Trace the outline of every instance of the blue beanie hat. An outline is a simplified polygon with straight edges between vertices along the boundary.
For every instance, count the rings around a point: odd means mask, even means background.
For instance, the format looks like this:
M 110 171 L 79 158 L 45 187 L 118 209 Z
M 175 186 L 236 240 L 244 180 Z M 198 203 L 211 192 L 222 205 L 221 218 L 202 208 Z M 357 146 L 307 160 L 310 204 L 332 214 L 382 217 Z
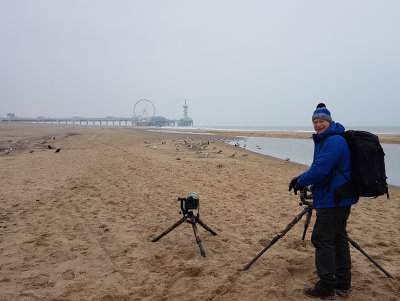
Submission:
M 314 112 L 312 116 L 312 121 L 314 121 L 316 119 L 322 119 L 328 121 L 330 124 L 332 121 L 331 114 L 329 110 L 326 108 L 325 104 L 321 103 L 317 105 L 317 109 Z

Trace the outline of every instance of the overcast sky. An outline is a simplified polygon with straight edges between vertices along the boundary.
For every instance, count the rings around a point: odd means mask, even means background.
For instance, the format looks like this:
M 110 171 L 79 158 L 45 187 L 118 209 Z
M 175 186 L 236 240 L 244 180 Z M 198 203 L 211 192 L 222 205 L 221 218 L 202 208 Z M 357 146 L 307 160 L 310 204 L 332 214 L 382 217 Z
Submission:
M 189 106 L 189 115 L 194 121 L 195 126 L 216 125 L 311 125 L 311 115 L 318 102 L 323 101 L 331 111 L 333 119 L 347 125 L 372 126 L 400 126 L 400 1 L 396 0 L 273 1 L 265 0 L 91 0 L 0 0 L 0 116 L 12 112 L 19 116 L 71 117 L 76 116 L 96 117 L 113 116 L 132 117 L 134 104 L 141 99 L 150 99 L 156 107 L 156 115 L 174 119 L 183 117 L 183 105 L 186 98 Z

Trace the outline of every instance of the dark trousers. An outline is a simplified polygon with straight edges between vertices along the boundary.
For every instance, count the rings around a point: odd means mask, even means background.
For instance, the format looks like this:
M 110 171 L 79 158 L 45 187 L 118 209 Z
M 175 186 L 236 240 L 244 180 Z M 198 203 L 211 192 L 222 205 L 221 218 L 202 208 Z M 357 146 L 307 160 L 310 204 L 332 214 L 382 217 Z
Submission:
M 347 285 L 351 285 L 351 259 L 350 255 L 349 244 L 346 238 L 347 236 L 346 227 L 351 208 L 351 206 L 342 206 L 344 207 L 321 208 L 316 210 L 316 220 L 313 231 L 311 240 L 315 248 L 315 260 L 317 273 L 323 286 L 329 288 L 333 288 L 338 284 Z

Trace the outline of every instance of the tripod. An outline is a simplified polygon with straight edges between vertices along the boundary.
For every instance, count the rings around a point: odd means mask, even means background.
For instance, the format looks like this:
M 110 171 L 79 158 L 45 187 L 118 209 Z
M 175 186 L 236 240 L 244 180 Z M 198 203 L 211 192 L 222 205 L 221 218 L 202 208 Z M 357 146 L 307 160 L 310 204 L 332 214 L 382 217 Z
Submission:
M 200 224 L 204 229 L 210 232 L 214 236 L 218 235 L 214 231 L 203 222 L 199 217 L 198 198 L 197 203 L 193 203 L 193 199 L 187 198 L 177 198 L 181 203 L 181 212 L 184 216 L 178 221 L 158 236 L 151 241 L 156 242 L 184 222 L 186 222 L 192 225 L 193 231 L 202 256 L 206 257 L 204 249 L 202 245 L 202 242 L 198 233 L 196 223 Z M 197 210 L 197 214 L 195 216 L 192 210 Z
M 312 201 L 307 201 L 307 199 L 313 199 L 312 195 L 307 195 L 308 188 L 304 188 L 306 189 L 300 191 L 300 206 L 306 205 L 302 212 L 289 223 L 284 230 L 276 235 L 267 246 L 246 265 L 241 271 L 245 271 L 249 269 L 252 264 L 274 244 L 288 232 L 293 226 L 299 222 L 304 215 L 307 214 L 304 226 L 304 231 L 302 236 L 302 240 L 306 239 L 305 238 L 306 232 L 310 223 L 313 209 L 313 205 Z M 347 236 L 346 238 L 351 245 L 359 251 L 376 266 L 389 278 L 393 278 L 394 277 L 390 274 L 381 266 L 373 259 L 353 240 Z
M 249 269 L 252 264 L 260 257 L 274 244 L 288 232 L 292 227 L 298 223 L 305 214 L 307 214 L 305 222 L 303 236 L 302 235 L 302 240 L 304 240 L 309 224 L 310 223 L 312 214 L 313 208 L 312 202 L 306 200 L 306 198 L 308 199 L 309 198 L 306 192 L 306 190 L 300 192 L 300 198 L 301 200 L 300 205 L 306 205 L 306 206 L 299 215 L 294 218 L 286 227 L 286 228 L 276 235 L 265 248 L 246 265 L 241 271 L 245 271 Z

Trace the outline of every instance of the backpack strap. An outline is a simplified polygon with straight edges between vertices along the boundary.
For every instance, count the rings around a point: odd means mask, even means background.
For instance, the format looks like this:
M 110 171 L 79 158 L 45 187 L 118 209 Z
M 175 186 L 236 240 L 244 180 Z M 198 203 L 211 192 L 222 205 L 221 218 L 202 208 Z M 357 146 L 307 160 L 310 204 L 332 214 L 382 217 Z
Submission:
M 335 166 L 334 169 L 338 172 L 349 182 L 351 182 L 351 179 L 350 179 L 339 169 Z
M 322 139 L 319 145 L 319 149 L 320 151 L 325 141 L 330 137 L 334 135 L 336 135 L 343 136 L 338 133 L 334 133 L 329 135 L 328 135 L 322 138 Z
M 319 149 L 320 151 L 325 141 L 330 137 L 334 135 L 337 135 L 342 136 L 342 135 L 335 133 L 333 134 L 328 135 L 322 139 L 319 145 Z M 351 178 L 350 180 L 340 169 L 335 166 L 334 165 L 333 169 L 340 173 L 348 182 L 351 182 Z M 332 176 L 331 183 L 333 180 L 333 174 Z M 329 186 L 330 188 L 330 183 Z
M 330 179 L 328 184 L 327 187 L 326 191 L 329 192 L 331 187 L 332 181 L 333 183 L 334 173 L 334 169 L 336 169 L 336 167 L 334 167 L 329 173 L 329 175 Z M 319 150 L 320 152 L 322 148 L 324 144 L 324 143 L 327 139 L 333 135 L 335 135 L 336 134 L 331 134 L 329 135 L 328 135 L 322 139 L 319 145 Z
M 328 190 L 326 191 L 329 191 L 334 178 L 333 171 L 335 170 L 346 179 L 349 184 L 355 189 L 354 184 L 344 173 L 338 167 L 334 166 L 331 173 L 331 179 L 328 186 Z M 320 143 L 319 148 L 321 149 L 326 139 L 333 135 L 338 135 L 342 136 L 339 134 L 332 134 L 325 137 L 323 139 Z M 336 199 L 336 196 L 335 197 L 335 204 L 338 206 L 341 200 L 342 199 Z M 336 195 L 336 191 L 335 194 Z M 354 201 L 354 198 L 353 199 Z
M 331 178 L 328 185 L 327 190 L 329 193 L 331 185 L 333 181 L 334 175 L 333 171 L 335 170 L 344 177 L 347 181 L 348 182 L 352 183 L 350 179 L 338 168 L 335 165 L 330 173 L 330 176 Z M 328 135 L 322 139 L 319 145 L 319 149 L 320 151 L 325 141 L 330 137 L 334 135 L 342 135 L 338 134 L 335 133 L 333 134 Z

